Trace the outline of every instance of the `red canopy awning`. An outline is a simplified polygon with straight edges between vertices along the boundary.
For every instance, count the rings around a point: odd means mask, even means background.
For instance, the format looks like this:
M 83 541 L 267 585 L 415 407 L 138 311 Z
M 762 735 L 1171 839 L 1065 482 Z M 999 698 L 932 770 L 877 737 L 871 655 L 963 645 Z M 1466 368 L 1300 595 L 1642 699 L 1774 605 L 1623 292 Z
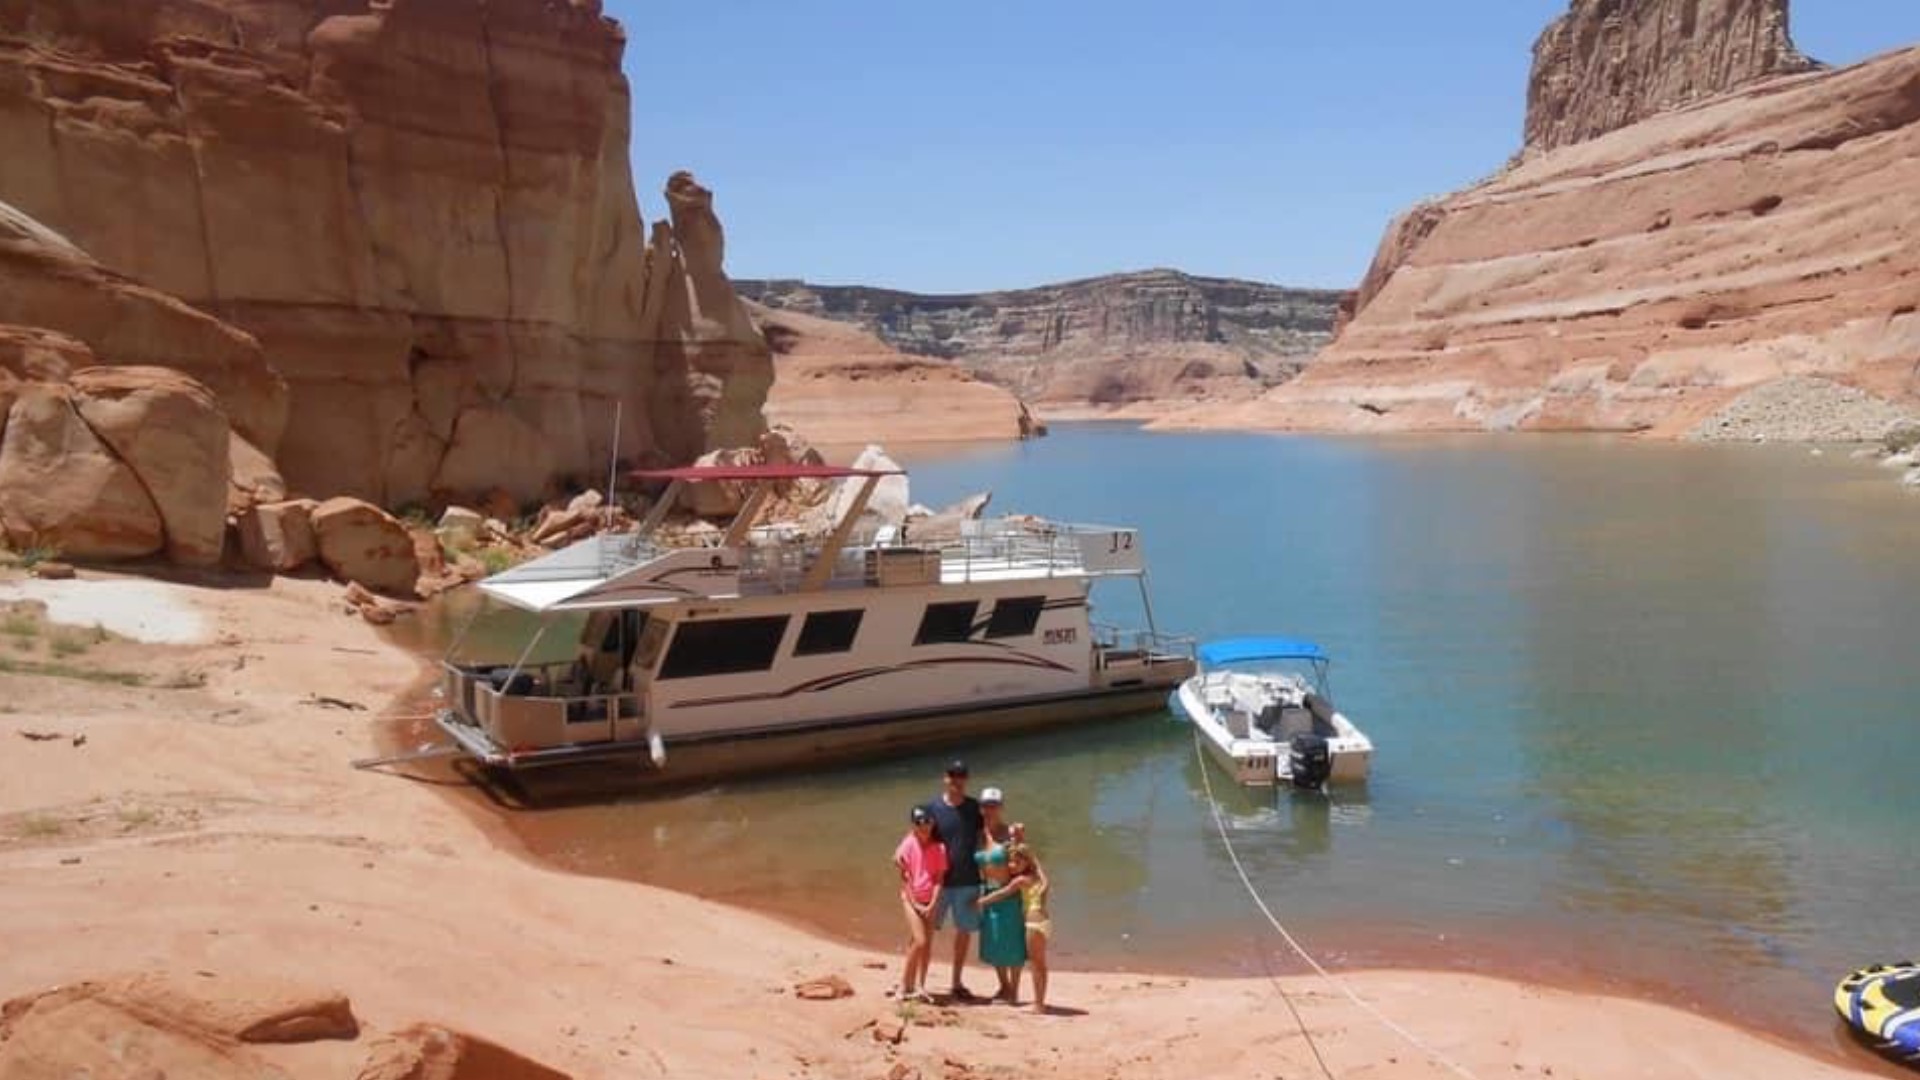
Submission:
M 702 481 L 784 481 L 804 479 L 833 479 L 853 477 L 873 477 L 903 474 L 902 470 L 872 470 L 826 465 L 790 464 L 742 464 L 736 465 L 688 466 L 675 468 L 632 471 L 629 475 L 637 480 Z

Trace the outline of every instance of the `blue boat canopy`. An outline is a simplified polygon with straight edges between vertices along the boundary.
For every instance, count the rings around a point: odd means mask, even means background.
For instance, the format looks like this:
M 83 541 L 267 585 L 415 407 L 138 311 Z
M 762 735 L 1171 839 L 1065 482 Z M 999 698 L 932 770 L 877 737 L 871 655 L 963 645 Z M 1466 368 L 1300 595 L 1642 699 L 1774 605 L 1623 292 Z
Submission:
M 1226 639 L 1205 643 L 1197 651 L 1198 659 L 1205 667 L 1221 667 L 1243 662 L 1273 660 L 1302 660 L 1329 662 L 1329 657 L 1319 645 L 1311 641 L 1273 637 L 1248 637 Z

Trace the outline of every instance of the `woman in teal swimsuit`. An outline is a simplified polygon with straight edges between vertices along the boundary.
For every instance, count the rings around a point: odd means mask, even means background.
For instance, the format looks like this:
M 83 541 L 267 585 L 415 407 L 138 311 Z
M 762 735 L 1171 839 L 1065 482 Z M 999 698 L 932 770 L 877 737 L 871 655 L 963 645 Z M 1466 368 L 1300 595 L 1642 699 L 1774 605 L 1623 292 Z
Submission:
M 981 904 L 980 957 L 982 962 L 995 968 L 1000 986 L 996 999 L 1016 1004 L 1022 971 L 1027 959 L 1024 909 L 1019 895 L 1007 895 L 993 902 Z M 1003 796 L 998 788 L 989 788 L 982 792 L 980 803 L 983 820 L 981 843 L 974 856 L 981 870 L 981 898 L 1000 889 L 1009 882 L 1008 847 L 1013 838 L 1011 829 L 1003 820 Z

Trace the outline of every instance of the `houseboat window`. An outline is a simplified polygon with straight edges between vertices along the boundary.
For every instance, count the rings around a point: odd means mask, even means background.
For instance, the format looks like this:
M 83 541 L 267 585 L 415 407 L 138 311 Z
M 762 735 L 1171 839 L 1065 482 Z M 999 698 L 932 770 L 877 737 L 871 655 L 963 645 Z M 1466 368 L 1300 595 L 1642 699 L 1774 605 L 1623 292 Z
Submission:
M 1002 598 L 997 601 L 992 611 L 986 631 L 987 638 L 1027 637 L 1033 634 L 1046 600 L 1044 596 Z
M 767 670 L 772 666 L 790 616 L 709 620 L 680 623 L 659 674 L 660 679 L 686 678 Z
M 863 611 L 858 609 L 813 612 L 807 615 L 793 651 L 796 656 L 816 655 L 845 652 L 851 650 L 863 616 Z
M 979 605 L 977 601 L 930 603 L 925 610 L 914 644 L 923 645 L 968 641 Z

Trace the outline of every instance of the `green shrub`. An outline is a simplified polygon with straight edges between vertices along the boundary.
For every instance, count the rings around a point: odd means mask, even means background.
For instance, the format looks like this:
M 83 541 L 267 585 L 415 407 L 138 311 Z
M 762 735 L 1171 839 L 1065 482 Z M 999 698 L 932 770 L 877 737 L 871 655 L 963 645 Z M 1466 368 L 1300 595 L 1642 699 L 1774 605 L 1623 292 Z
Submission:
M 515 566 L 519 560 L 512 551 L 496 547 L 482 549 L 477 556 L 490 575 L 500 573 Z

